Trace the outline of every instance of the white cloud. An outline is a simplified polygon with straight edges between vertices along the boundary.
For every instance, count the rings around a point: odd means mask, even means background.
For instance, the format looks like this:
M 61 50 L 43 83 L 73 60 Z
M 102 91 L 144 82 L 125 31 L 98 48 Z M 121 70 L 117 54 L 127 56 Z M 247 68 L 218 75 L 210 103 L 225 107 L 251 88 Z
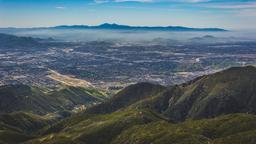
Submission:
M 256 8 L 256 2 L 242 2 L 244 3 L 240 2 L 236 2 L 238 3 L 227 3 L 215 4 L 201 5 L 201 6 L 209 8 L 225 9 L 249 9 Z
M 66 9 L 66 7 L 60 6 L 58 6 L 54 8 L 58 9 Z
M 241 10 L 237 12 L 237 16 L 245 17 L 249 18 L 253 18 L 256 17 L 256 10 L 254 9 L 245 9 Z

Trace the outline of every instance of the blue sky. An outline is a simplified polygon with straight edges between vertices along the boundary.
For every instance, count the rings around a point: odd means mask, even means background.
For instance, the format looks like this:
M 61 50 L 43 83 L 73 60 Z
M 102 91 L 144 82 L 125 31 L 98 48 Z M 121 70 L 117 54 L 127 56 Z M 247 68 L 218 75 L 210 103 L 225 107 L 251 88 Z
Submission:
M 230 29 L 256 29 L 256 0 L 176 0 L 0 0 L 0 27 L 39 27 L 44 26 L 67 25 L 85 24 L 86 25 L 97 25 L 104 22 L 132 25 L 163 26 L 172 25 L 177 25 L 193 27 L 218 27 Z

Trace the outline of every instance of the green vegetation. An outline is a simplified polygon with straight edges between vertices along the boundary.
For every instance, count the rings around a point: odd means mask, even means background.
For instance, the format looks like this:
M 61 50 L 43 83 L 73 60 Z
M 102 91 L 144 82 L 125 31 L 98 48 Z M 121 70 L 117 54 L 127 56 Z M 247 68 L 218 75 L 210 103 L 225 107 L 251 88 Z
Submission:
M 28 139 L 32 139 L 33 137 L 26 135 L 24 135 L 24 134 L 12 131 L 4 130 L 0 130 L 0 144 L 16 144 L 24 142 L 30 140 Z
M 255 131 L 256 129 L 256 116 L 252 115 L 244 114 L 236 114 L 234 115 L 229 115 L 217 117 L 218 118 L 199 120 L 191 121 L 189 120 L 182 123 L 175 124 L 162 121 L 151 123 L 144 125 L 138 125 L 130 128 L 120 134 L 113 142 L 115 144 L 125 143 L 128 144 L 147 144 L 151 143 L 158 144 L 168 144 L 172 143 L 179 144 L 237 144 L 254 144 L 256 141 L 255 137 L 256 135 Z M 237 136 L 239 137 L 233 139 L 233 137 Z
M 8 128 L 10 130 L 20 131 L 27 134 L 34 133 L 38 130 L 56 121 L 55 119 L 44 116 L 41 116 L 29 113 L 21 112 L 15 112 L 13 113 L 0 115 L 0 122 L 6 126 L 8 126 L 7 130 Z
M 88 113 L 100 114 L 109 113 L 113 112 L 122 108 L 128 107 L 128 106 L 133 104 L 144 99 L 149 97 L 153 97 L 165 90 L 165 87 L 158 85 L 147 83 L 139 83 L 127 87 L 123 89 L 123 90 L 119 92 L 110 99 L 98 105 L 87 110 Z
M 180 123 L 171 123 L 153 113 L 148 110 L 142 110 L 138 111 L 133 109 L 126 109 L 128 110 L 115 112 L 110 114 L 82 117 L 75 117 L 61 123 L 62 128 L 54 132 L 49 132 L 44 136 L 30 141 L 30 143 L 35 144 L 40 142 L 45 143 L 57 144 L 63 141 L 68 141 L 71 143 L 79 143 L 98 144 L 102 143 L 109 144 L 124 144 L 122 143 L 131 144 L 148 144 L 152 143 L 157 144 L 168 144 L 172 143 L 179 144 L 231 144 L 238 144 L 242 143 L 251 144 L 255 144 L 256 128 L 256 116 L 247 114 L 235 114 L 217 117 L 212 119 L 194 120 L 190 120 Z M 237 136 L 239 138 L 233 139 L 229 138 Z
M 225 71 L 210 75 L 201 77 L 185 84 L 173 86 L 168 88 L 154 84 L 144 83 L 135 84 L 124 89 L 108 100 L 100 104 L 91 107 L 81 113 L 76 114 L 57 122 L 50 115 L 40 116 L 23 112 L 15 113 L 11 113 L 0 116 L 0 143 L 19 143 L 36 144 L 40 143 L 47 144 L 146 144 L 256 144 L 256 107 L 256 68 L 252 67 L 245 67 L 243 68 L 232 68 Z M 43 96 L 53 100 L 47 104 L 52 104 L 51 102 L 61 101 L 61 106 L 66 107 L 71 103 L 85 103 L 89 101 L 99 100 L 102 97 L 101 92 L 87 90 L 82 88 L 69 87 L 49 92 Z M 8 94 L 25 96 L 28 94 L 35 97 L 41 95 L 41 91 L 34 88 L 31 92 L 31 88 L 20 86 L 15 86 L 18 91 L 12 92 L 2 88 L 2 94 Z M 84 98 L 84 93 L 94 94 L 94 96 Z M 11 139 L 16 136 L 18 139 Z
M 43 115 L 52 112 L 71 110 L 76 106 L 83 105 L 90 105 L 101 102 L 107 98 L 103 93 L 94 89 L 75 87 L 63 87 L 59 89 L 51 91 L 46 89 L 35 87 L 23 85 L 9 85 L 0 87 L 0 95 L 1 99 L 0 104 L 0 113 L 8 113 L 12 112 L 19 111 L 29 112 Z
M 151 112 L 147 110 L 127 109 L 123 111 L 118 111 L 110 114 L 79 116 L 75 116 L 61 122 L 55 125 L 49 129 L 43 134 L 47 134 L 40 138 L 33 141 L 32 143 L 38 143 L 39 141 L 45 143 L 59 143 L 55 140 L 67 139 L 83 143 L 95 143 L 93 144 L 109 143 L 123 131 L 132 126 L 137 125 L 149 123 L 155 121 L 162 120 L 162 118 Z
M 146 100 L 140 103 L 140 107 L 148 107 L 156 111 L 161 113 L 172 120 L 177 122 L 186 120 L 187 119 L 195 119 L 210 118 L 215 117 L 221 115 L 235 113 L 248 113 L 255 114 L 256 110 L 256 68 L 250 66 L 248 67 L 244 67 L 242 68 L 236 67 L 220 72 L 207 76 L 203 76 L 185 84 L 174 86 L 168 89 L 168 90 L 151 100 Z
M 38 131 L 43 128 L 55 122 L 55 120 L 54 119 L 50 119 L 46 117 L 41 116 L 28 113 L 20 112 L 16 112 L 14 113 L 0 115 L 0 143 L 9 144 L 15 144 L 24 142 L 36 137 Z

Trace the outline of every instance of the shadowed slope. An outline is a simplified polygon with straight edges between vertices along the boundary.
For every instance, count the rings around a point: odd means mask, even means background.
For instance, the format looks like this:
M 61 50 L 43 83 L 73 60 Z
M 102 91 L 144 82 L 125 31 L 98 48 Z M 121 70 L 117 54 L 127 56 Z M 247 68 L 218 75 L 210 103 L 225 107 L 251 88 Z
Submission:
M 16 112 L 14 113 L 0 115 L 0 143 L 9 144 L 16 144 L 24 142 L 36 137 L 37 133 L 38 130 L 42 129 L 42 128 L 51 124 L 57 120 L 46 117 L 41 116 L 28 113 L 20 112 Z
M 87 110 L 89 111 L 86 112 L 91 113 L 98 114 L 109 113 L 113 112 L 122 108 L 124 108 L 139 101 L 149 97 L 153 97 L 165 90 L 165 87 L 159 85 L 147 83 L 139 83 L 127 87 L 115 95 L 109 100 Z

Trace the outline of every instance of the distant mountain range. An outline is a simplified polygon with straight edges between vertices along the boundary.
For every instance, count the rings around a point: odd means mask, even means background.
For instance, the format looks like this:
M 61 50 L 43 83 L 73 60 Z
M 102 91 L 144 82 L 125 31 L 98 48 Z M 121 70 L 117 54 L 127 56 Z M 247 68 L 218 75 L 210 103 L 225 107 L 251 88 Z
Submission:
M 222 32 L 229 31 L 221 28 L 195 28 L 179 26 L 133 26 L 125 25 L 113 24 L 105 23 L 103 24 L 94 26 L 84 25 L 61 25 L 53 27 L 42 27 L 24 28 L 16 28 L 12 27 L 6 28 L 0 28 L 1 31 L 5 32 L 6 30 L 10 31 L 11 30 L 31 30 L 50 29 L 54 29 L 52 30 L 61 29 L 75 29 L 79 30 L 83 29 L 102 30 L 128 30 L 147 31 L 203 31 L 218 32 Z
M 49 27 L 52 29 L 98 29 L 115 30 L 145 30 L 162 31 L 214 31 L 212 32 L 219 31 L 227 31 L 227 30 L 219 28 L 194 28 L 179 26 L 165 26 L 167 27 L 161 26 L 131 26 L 125 25 L 113 24 L 105 23 L 97 26 L 79 25 L 64 25 L 53 27 Z

